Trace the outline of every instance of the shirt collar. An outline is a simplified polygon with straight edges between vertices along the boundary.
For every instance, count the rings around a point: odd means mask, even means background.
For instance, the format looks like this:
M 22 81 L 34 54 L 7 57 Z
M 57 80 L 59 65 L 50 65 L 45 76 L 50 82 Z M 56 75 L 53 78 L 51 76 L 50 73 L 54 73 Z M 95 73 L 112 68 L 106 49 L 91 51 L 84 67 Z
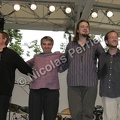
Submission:
M 117 48 L 117 53 L 114 55 L 119 54 L 120 54 L 120 50 L 118 49 Z M 105 53 L 110 54 L 109 51 L 109 50 Z

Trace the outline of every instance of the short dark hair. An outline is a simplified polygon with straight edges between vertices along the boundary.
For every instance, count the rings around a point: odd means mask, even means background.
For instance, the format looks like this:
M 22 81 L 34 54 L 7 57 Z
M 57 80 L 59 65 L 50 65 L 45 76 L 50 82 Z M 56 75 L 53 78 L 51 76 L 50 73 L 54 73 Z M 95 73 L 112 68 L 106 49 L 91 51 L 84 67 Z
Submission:
M 112 30 L 110 31 L 105 34 L 104 40 L 108 40 L 108 34 L 112 32 L 115 32 L 117 35 L 118 37 L 118 33 L 116 31 Z
M 6 38 L 5 46 L 6 45 L 8 45 L 9 41 L 9 37 L 8 33 L 4 32 L 5 31 L 0 31 L 1 35 L 2 33 L 2 38 L 5 39 Z
M 51 42 L 53 46 L 54 42 L 53 38 L 52 38 L 49 36 L 44 36 L 41 40 L 41 46 L 43 41 L 44 40 L 51 41 Z

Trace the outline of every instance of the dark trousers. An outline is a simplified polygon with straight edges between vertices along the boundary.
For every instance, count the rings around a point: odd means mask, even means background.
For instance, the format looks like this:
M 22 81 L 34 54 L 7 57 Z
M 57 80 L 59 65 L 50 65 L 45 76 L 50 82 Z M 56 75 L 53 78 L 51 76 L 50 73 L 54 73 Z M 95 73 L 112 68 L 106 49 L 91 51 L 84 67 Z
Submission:
M 72 118 L 72 120 L 93 120 L 93 112 L 96 98 L 97 94 L 97 87 L 89 87 L 81 86 L 77 86 L 75 87 L 68 87 L 68 99 L 70 111 Z
M 31 89 L 30 91 L 29 100 L 29 120 L 42 120 L 42 112 L 43 114 L 44 120 L 55 120 L 57 115 L 59 103 L 59 90 L 55 90 L 43 89 L 35 90 Z
M 1 95 L 0 96 L 0 120 L 6 120 L 6 118 L 9 106 L 10 97 L 9 96 Z

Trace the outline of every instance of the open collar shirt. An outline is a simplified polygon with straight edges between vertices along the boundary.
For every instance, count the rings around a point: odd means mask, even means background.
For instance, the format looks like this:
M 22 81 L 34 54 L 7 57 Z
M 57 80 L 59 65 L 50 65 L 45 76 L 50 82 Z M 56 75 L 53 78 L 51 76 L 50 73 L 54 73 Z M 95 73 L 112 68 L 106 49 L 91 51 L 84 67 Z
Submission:
M 104 54 L 100 56 L 99 68 L 100 82 L 100 96 L 108 97 L 113 98 L 120 97 L 120 51 L 119 49 L 115 55 L 112 55 L 108 52 L 107 52 Z
M 59 52 L 54 52 L 56 53 L 41 53 L 37 55 L 36 55 L 30 60 L 26 62 L 32 67 L 33 71 L 32 80 L 30 84 L 30 89 L 39 89 L 43 88 L 54 89 L 59 89 L 60 85 L 59 87 L 59 81 L 58 72 L 60 72 L 59 70 L 59 66 L 62 64 L 60 60 L 60 56 L 63 54 Z
M 104 50 L 100 43 L 98 41 L 88 40 L 83 47 L 78 44 L 78 42 L 71 41 L 67 46 L 66 50 L 65 55 L 67 59 L 68 69 L 67 78 L 67 82 L 68 86 L 97 86 L 98 81 L 97 72 L 97 58 L 98 58 L 100 54 L 104 53 Z

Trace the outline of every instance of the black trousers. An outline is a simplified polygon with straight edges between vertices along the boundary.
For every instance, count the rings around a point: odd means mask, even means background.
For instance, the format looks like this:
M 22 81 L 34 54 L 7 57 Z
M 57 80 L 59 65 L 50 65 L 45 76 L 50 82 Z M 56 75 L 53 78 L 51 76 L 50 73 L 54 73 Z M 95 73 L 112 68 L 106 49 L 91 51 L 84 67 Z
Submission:
M 8 110 L 9 106 L 10 97 L 5 95 L 0 95 L 0 120 L 6 120 Z
M 59 103 L 59 90 L 53 90 L 45 89 L 41 89 L 35 90 L 31 89 L 30 91 L 29 98 L 29 120 L 42 120 L 42 112 L 43 114 L 44 120 L 55 120 L 57 115 Z

